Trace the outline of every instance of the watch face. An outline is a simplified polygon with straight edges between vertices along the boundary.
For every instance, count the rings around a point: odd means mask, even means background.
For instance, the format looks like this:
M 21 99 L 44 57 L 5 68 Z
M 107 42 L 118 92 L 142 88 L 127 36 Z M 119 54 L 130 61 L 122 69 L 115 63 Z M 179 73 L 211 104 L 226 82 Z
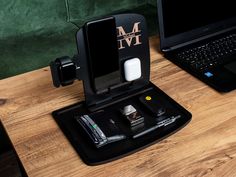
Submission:
M 76 67 L 73 63 L 69 63 L 71 64 L 65 65 L 60 67 L 61 71 L 60 70 L 61 74 L 60 72 L 61 81 L 63 82 L 72 80 L 76 78 Z

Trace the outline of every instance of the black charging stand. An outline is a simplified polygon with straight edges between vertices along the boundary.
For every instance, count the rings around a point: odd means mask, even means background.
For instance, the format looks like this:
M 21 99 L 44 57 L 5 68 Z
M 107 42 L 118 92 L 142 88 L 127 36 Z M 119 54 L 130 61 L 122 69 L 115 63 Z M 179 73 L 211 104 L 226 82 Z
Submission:
M 85 163 L 89 165 L 97 165 L 114 160 L 135 152 L 159 141 L 174 133 L 184 127 L 191 119 L 191 114 L 157 87 L 149 81 L 150 77 L 150 59 L 148 34 L 145 20 L 143 16 L 136 14 L 120 14 L 114 16 L 116 24 L 120 71 L 121 77 L 120 83 L 108 87 L 98 92 L 94 90 L 91 80 L 91 74 L 88 59 L 87 39 L 85 33 L 85 29 L 81 28 L 76 35 L 78 50 L 78 56 L 73 59 L 73 63 L 76 67 L 75 77 L 83 81 L 85 101 L 54 111 L 52 115 L 68 139 Z M 97 125 L 107 134 L 112 134 L 116 129 L 127 137 L 126 139 L 108 144 L 99 148 L 94 146 L 89 139 L 86 133 L 79 125 L 75 118 L 84 115 L 88 115 L 102 111 L 103 114 L 93 118 Z M 131 58 L 139 58 L 141 63 L 141 68 L 142 74 L 139 79 L 129 82 L 124 79 L 123 63 Z M 143 125 L 131 127 L 126 122 L 121 114 L 120 110 L 127 105 L 133 105 L 144 118 Z M 151 113 L 139 99 L 146 96 L 147 100 L 153 99 L 165 109 L 165 113 L 160 116 L 156 116 Z M 55 71 L 56 65 L 50 68 Z M 59 77 L 55 79 L 61 79 Z

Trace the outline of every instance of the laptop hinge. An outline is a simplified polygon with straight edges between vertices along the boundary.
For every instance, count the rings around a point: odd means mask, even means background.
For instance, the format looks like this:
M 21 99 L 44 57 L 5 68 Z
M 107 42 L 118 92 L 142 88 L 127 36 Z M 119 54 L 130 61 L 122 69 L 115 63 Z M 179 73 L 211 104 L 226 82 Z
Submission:
M 162 50 L 163 52 L 167 52 L 171 51 L 171 48 L 163 48 Z
M 236 29 L 236 27 L 232 27 L 232 28 L 227 29 L 216 32 L 212 34 L 204 35 L 206 36 L 199 37 L 195 39 L 193 39 L 187 42 L 182 42 L 184 43 L 179 44 L 169 47 L 163 48 L 162 51 L 165 52 L 169 52 L 180 48 L 183 47 L 193 44 L 196 44 L 194 43 L 199 42 L 209 38 L 214 37 L 221 34 L 231 31 L 232 31 Z

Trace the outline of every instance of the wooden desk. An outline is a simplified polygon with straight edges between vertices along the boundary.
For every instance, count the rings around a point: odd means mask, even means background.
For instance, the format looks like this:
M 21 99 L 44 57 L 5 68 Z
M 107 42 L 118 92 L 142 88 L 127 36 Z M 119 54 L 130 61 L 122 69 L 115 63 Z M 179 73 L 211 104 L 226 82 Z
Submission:
M 150 39 L 151 53 L 151 81 L 191 112 L 193 116 L 191 122 L 183 129 L 166 139 L 158 143 L 136 153 L 121 159 L 102 165 L 90 167 L 84 164 L 63 134 L 52 117 L 50 113 L 55 110 L 80 101 L 84 99 L 82 88 L 82 82 L 78 82 L 72 86 L 56 89 L 52 85 L 49 67 L 35 71 L 0 81 L 0 114 L 1 120 L 28 175 L 33 177 L 52 176 L 135 176 L 217 176 L 236 176 L 236 90 L 226 94 L 220 94 L 165 59 L 162 55 L 157 52 L 158 44 L 158 40 L 155 36 Z

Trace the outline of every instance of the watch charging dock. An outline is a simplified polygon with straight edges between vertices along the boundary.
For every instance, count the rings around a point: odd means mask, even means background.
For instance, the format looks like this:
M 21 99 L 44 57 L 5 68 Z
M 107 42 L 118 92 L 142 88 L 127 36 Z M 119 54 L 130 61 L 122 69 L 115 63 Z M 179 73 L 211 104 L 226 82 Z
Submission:
M 191 114 L 152 83 L 149 81 L 150 77 L 150 61 L 149 44 L 145 19 L 143 16 L 136 14 L 120 14 L 88 22 L 78 31 L 76 36 L 77 40 L 78 54 L 72 60 L 68 57 L 58 58 L 50 64 L 54 86 L 58 87 L 72 84 L 75 79 L 79 79 L 83 81 L 85 101 L 57 110 L 52 113 L 53 117 L 81 158 L 87 165 L 97 165 L 114 160 L 135 152 L 159 141 L 174 133 L 184 127 L 191 119 Z

